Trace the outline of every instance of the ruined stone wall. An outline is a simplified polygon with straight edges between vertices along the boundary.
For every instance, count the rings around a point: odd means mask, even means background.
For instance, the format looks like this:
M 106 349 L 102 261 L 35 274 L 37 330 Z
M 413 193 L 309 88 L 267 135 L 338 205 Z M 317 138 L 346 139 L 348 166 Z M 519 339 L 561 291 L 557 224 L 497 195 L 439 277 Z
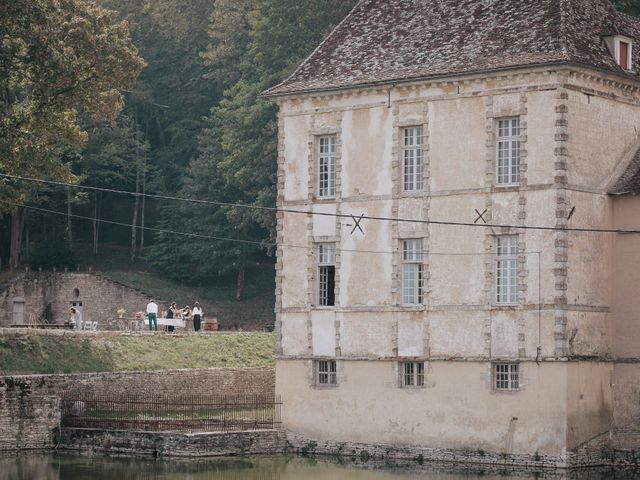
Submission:
M 142 372 L 125 372 L 59 375 L 37 375 L 0 377 L 0 450 L 14 450 L 48 448 L 53 446 L 60 417 L 60 398 L 65 392 L 107 394 L 129 394 L 181 396 L 186 395 L 273 395 L 275 388 L 274 370 L 270 368 L 250 368 L 246 369 L 223 369 L 177 370 Z
M 108 321 L 115 318 L 119 309 L 126 310 L 125 316 L 133 317 L 134 312 L 144 310 L 151 297 L 145 293 L 126 287 L 95 274 L 83 273 L 50 273 L 32 272 L 23 274 L 11 283 L 6 290 L 0 293 L 0 325 L 9 325 L 14 323 L 13 315 L 14 301 L 20 298 L 24 303 L 24 323 L 40 318 L 50 303 L 53 323 L 62 323 L 69 318 L 69 310 L 73 302 L 83 302 L 83 320 L 99 322 L 104 328 Z

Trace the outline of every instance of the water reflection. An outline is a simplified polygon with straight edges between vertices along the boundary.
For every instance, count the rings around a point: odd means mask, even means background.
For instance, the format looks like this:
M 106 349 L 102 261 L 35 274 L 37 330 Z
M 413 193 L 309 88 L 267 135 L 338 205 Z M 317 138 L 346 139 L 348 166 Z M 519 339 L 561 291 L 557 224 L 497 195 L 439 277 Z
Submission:
M 472 469 L 466 466 L 402 463 L 381 465 L 369 462 L 356 464 L 349 461 L 343 462 L 286 456 L 274 457 L 186 460 L 173 459 L 167 460 L 143 459 L 36 455 L 32 456 L 0 457 L 0 480 L 134 480 L 331 480 L 512 480 L 547 479 L 570 480 L 628 480 L 640 478 L 640 471 L 587 470 L 569 473 L 553 471 L 537 472 L 479 467 Z

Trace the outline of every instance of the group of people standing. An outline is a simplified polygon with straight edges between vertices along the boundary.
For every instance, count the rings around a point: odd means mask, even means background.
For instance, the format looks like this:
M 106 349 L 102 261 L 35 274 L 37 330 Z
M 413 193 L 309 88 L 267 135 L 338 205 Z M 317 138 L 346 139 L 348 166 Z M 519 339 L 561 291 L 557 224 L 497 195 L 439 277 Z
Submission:
M 203 317 L 203 311 L 198 301 L 196 301 L 194 305 L 193 309 L 188 305 L 181 309 L 178 307 L 176 302 L 172 302 L 166 314 L 166 319 L 182 319 L 186 322 L 192 319 L 194 328 L 196 332 L 201 330 Z M 146 313 L 149 320 L 149 329 L 157 331 L 157 322 L 158 306 L 155 302 L 155 300 L 151 300 L 146 309 Z M 168 332 L 173 332 L 176 327 L 169 325 L 168 328 Z

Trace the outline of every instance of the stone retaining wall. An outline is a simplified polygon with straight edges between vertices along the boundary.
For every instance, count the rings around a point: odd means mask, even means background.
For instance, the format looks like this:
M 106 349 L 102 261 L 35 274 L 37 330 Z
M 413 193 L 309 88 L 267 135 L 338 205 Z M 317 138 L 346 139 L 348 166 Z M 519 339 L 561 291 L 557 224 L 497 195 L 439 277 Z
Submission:
M 60 398 L 64 392 L 111 393 L 131 393 L 173 395 L 273 395 L 275 390 L 274 370 L 270 368 L 251 368 L 247 369 L 223 369 L 177 370 L 142 372 L 126 372 L 60 375 L 37 375 L 0 377 L 0 451 L 53 448 L 60 419 Z
M 535 470 L 558 469 L 579 469 L 585 467 L 626 467 L 639 465 L 640 455 L 632 451 L 614 450 L 608 449 L 603 442 L 596 441 L 592 444 L 560 456 L 551 456 L 496 453 L 479 450 L 457 450 L 423 447 L 415 445 L 400 445 L 370 444 L 314 440 L 291 432 L 287 432 L 287 447 L 289 452 L 306 455 L 324 455 L 350 458 L 363 462 L 380 462 L 399 461 L 416 462 L 420 465 L 424 462 L 439 462 L 460 465 L 487 465 L 493 467 Z
M 277 454 L 285 451 L 287 437 L 283 431 L 271 430 L 262 430 L 239 432 L 185 434 L 177 433 L 122 431 L 108 431 L 89 429 L 77 429 L 63 428 L 59 449 L 92 453 L 150 455 L 156 457 L 201 457 L 247 455 Z
M 56 395 L 48 394 L 37 385 L 17 379 L 7 378 L 0 378 L 0 450 L 28 450 L 49 448 L 54 445 L 54 436 L 55 430 L 59 425 L 60 415 L 59 400 Z

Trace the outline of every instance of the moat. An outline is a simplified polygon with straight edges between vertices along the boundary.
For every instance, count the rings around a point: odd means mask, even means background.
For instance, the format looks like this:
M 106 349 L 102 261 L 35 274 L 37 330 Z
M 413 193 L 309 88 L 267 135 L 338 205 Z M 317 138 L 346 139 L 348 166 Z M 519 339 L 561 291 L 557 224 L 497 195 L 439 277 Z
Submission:
M 479 479 L 486 480 L 534 479 L 629 480 L 638 478 L 639 471 L 624 470 L 620 471 L 593 469 L 569 473 L 556 471 L 532 472 L 486 467 L 466 467 L 462 465 L 418 465 L 414 463 L 387 465 L 363 464 L 355 465 L 347 461 L 281 456 L 245 458 L 241 457 L 195 460 L 135 458 L 116 458 L 97 456 L 86 457 L 62 455 L 0 456 L 0 480 L 112 480 L 154 479 L 171 480 L 475 480 Z

